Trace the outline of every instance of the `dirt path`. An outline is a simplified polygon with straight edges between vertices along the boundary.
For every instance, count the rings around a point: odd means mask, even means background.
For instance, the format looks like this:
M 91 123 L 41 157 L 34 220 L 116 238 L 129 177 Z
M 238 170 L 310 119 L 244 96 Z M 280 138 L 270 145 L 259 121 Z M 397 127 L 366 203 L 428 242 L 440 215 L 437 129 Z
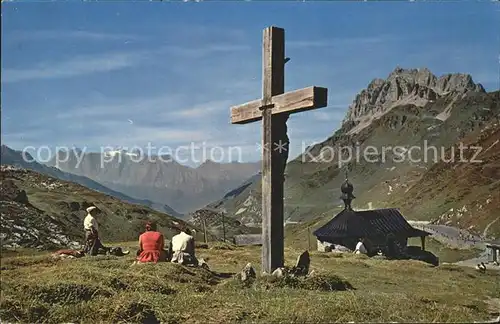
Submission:
M 451 226 L 430 224 L 429 222 L 417 221 L 407 221 L 414 227 L 426 231 L 432 234 L 432 237 L 441 243 L 453 248 L 462 249 L 470 249 L 474 248 L 479 249 L 485 249 L 483 238 L 476 235 L 472 234 L 465 230 L 456 228 Z
M 487 235 L 487 233 L 489 229 L 491 226 L 492 225 L 500 219 L 500 217 L 497 217 L 497 218 L 488 224 L 485 228 L 483 233 L 483 237 L 486 237 Z

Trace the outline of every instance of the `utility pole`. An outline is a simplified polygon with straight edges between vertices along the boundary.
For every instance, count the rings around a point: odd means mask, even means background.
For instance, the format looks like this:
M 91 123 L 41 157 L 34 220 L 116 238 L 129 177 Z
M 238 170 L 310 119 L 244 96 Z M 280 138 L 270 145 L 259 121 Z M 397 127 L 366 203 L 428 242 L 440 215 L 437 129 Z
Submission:
M 226 242 L 226 238 L 225 223 L 225 217 L 226 211 L 224 208 L 221 213 L 222 217 L 223 234 L 223 241 Z
M 310 241 L 311 237 L 310 226 L 308 226 L 308 250 L 311 251 L 311 239 Z
M 204 240 L 206 244 L 208 243 L 207 238 L 206 221 L 206 215 L 202 215 L 203 233 L 204 231 Z

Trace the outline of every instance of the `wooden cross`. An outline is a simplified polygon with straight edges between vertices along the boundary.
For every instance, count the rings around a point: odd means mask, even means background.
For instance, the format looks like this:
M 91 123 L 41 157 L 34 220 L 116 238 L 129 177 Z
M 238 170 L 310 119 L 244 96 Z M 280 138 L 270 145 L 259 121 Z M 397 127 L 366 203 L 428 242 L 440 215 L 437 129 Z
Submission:
M 262 167 L 262 271 L 268 273 L 284 265 L 284 174 L 288 153 L 287 121 L 289 114 L 323 107 L 327 106 L 327 89 L 319 87 L 310 87 L 290 92 L 284 93 L 284 78 L 285 52 L 284 29 L 272 26 L 265 29 L 263 33 L 263 88 L 262 99 L 253 101 L 237 106 L 231 107 L 231 124 L 245 124 L 263 119 L 262 142 L 263 153 Z

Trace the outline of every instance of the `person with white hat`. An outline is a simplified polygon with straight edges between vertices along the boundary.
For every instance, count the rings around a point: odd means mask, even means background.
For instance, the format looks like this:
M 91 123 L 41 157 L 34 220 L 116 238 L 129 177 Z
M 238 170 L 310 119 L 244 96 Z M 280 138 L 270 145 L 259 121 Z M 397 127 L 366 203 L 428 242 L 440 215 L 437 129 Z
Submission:
M 84 253 L 92 255 L 97 255 L 99 248 L 104 248 L 100 240 L 98 230 L 98 224 L 94 216 L 100 211 L 96 206 L 91 206 L 86 209 L 87 215 L 84 220 L 85 242 Z

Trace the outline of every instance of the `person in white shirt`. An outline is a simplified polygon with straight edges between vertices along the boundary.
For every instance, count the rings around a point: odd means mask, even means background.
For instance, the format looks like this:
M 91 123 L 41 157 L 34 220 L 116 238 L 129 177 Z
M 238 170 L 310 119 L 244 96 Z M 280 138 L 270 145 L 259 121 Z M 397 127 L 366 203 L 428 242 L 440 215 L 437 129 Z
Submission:
M 94 216 L 98 214 L 99 210 L 96 206 L 91 206 L 86 209 L 87 215 L 84 220 L 85 242 L 84 253 L 92 255 L 97 255 L 99 249 L 104 247 L 101 242 L 99 236 L 98 228 L 98 224 Z
M 365 254 L 365 256 L 368 252 L 366 248 L 364 243 L 364 239 L 360 239 L 362 238 L 359 239 L 354 252 L 356 254 Z
M 178 229 L 179 233 L 172 237 L 170 244 L 170 250 L 172 254 L 171 262 L 185 265 L 189 264 L 194 265 L 198 265 L 198 261 L 195 256 L 195 246 L 194 237 L 190 235 L 189 229 L 186 228 L 182 229 Z

